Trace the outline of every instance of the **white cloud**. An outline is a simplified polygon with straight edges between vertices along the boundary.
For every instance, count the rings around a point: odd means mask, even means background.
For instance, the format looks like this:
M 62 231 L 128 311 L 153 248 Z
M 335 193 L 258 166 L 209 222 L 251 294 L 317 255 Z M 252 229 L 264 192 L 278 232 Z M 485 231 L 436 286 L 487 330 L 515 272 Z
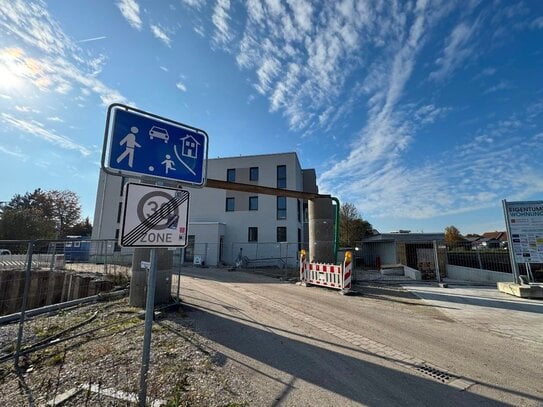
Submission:
M 193 7 L 197 9 L 200 9 L 206 2 L 206 0 L 182 0 L 182 4 L 183 3 L 188 6 Z
M 434 123 L 438 119 L 442 117 L 452 109 L 444 107 L 437 107 L 432 104 L 428 104 L 430 105 L 425 105 L 417 109 L 414 113 L 414 118 L 419 124 L 424 125 Z
M 531 26 L 532 28 L 543 29 L 543 16 L 539 16 L 541 17 L 538 17 L 532 21 Z
M 181 90 L 182 92 L 186 92 L 187 90 L 186 86 L 183 83 L 179 82 L 177 83 L 176 84 L 177 89 Z
M 256 73 L 259 81 L 255 88 L 262 94 L 266 94 L 270 89 L 273 80 L 279 72 L 280 67 L 280 63 L 276 58 L 270 57 L 266 57 L 262 62 Z
M 7 113 L 1 113 L 2 122 L 28 134 L 34 137 L 39 138 L 56 145 L 64 149 L 71 150 L 75 150 L 85 156 L 91 155 L 91 151 L 86 147 L 78 144 L 66 136 L 59 135 L 52 131 L 45 128 L 38 122 L 18 119 Z
M 497 70 L 495 69 L 497 68 L 489 67 L 482 70 L 481 75 L 486 76 L 491 76 L 495 74 Z
M 117 6 L 121 12 L 123 16 L 132 27 L 138 30 L 142 30 L 142 21 L 140 17 L 140 9 L 139 5 L 136 0 L 120 0 L 117 2 Z
M 150 25 L 150 27 L 151 31 L 155 38 L 159 39 L 161 41 L 166 45 L 171 48 L 171 39 L 161 27 L 157 25 Z
M 56 122 L 62 122 L 60 123 L 64 122 L 64 120 L 57 116 L 49 116 L 51 117 L 47 117 L 48 122 L 49 121 Z
M 42 92 L 54 91 L 61 94 L 66 94 L 75 86 L 81 89 L 82 95 L 95 93 L 105 105 L 111 102 L 126 102 L 125 98 L 117 91 L 108 87 L 96 77 L 104 61 L 104 56 L 90 57 L 78 47 L 73 40 L 65 34 L 58 23 L 49 14 L 43 2 L 33 3 L 31 8 L 26 1 L 14 0 L 4 4 L 0 9 L 0 25 L 24 42 L 28 47 L 24 50 L 20 48 L 11 48 L 0 50 L 0 56 L 3 60 L 5 66 L 11 66 L 13 77 L 22 77 Z
M 508 82 L 509 81 L 501 80 L 500 82 L 495 85 L 492 86 L 484 91 L 483 94 L 487 94 L 496 92 L 504 90 L 512 89 L 513 85 Z
M 28 155 L 23 154 L 19 151 L 13 151 L 6 148 L 2 146 L 0 146 L 0 152 L 1 152 L 8 155 L 21 159 L 22 161 L 26 161 L 29 157 Z
M 230 16 L 228 14 L 230 7 L 230 0 L 217 0 L 216 4 L 213 11 L 212 20 L 213 24 L 215 27 L 215 32 L 213 38 L 216 45 L 222 46 L 226 46 L 230 42 L 232 38 L 232 34 L 229 27 Z
M 193 29 L 200 37 L 205 38 L 205 30 L 203 26 L 201 25 L 195 25 L 193 28 Z
M 438 65 L 438 69 L 430 74 L 430 78 L 436 80 L 441 80 L 447 77 L 451 72 L 471 55 L 473 51 L 473 37 L 477 30 L 478 23 L 469 24 L 465 22 L 461 22 L 454 28 L 446 41 L 446 44 L 442 56 L 436 60 L 436 65 Z

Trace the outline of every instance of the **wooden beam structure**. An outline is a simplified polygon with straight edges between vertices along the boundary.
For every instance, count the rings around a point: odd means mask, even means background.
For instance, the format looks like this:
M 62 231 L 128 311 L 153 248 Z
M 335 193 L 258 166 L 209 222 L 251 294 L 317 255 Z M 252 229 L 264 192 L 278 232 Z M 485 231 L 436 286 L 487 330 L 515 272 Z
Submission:
M 240 183 L 223 181 L 223 180 L 212 179 L 208 178 L 205 186 L 209 188 L 221 189 L 262 194 L 288 197 L 308 200 L 312 200 L 318 198 L 331 198 L 331 196 L 322 194 L 298 191 L 285 189 L 261 186 L 262 185 Z

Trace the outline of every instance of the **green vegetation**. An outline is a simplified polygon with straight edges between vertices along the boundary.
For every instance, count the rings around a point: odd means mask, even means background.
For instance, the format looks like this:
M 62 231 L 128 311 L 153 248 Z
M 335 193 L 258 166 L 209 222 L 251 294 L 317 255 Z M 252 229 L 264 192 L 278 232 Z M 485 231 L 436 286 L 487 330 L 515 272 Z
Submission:
M 78 195 L 69 190 L 60 191 L 56 190 L 48 191 L 37 189 L 33 192 L 28 192 L 23 195 L 17 194 L 0 210 L 0 239 L 7 240 L 22 240 L 63 238 L 70 235 L 90 236 L 92 229 L 89 219 L 81 220 L 81 207 Z
M 372 235 L 373 231 L 372 225 L 367 221 L 363 220 L 354 204 L 349 203 L 341 204 L 340 213 L 339 239 L 341 247 L 352 247 L 359 241 L 368 236 Z

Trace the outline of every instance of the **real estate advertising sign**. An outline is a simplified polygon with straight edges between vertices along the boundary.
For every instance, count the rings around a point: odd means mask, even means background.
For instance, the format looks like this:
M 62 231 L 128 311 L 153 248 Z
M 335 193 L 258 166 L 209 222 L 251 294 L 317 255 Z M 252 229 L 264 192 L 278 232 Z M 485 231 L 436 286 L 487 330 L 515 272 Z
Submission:
M 510 235 L 509 239 L 511 246 L 512 253 L 516 263 L 543 263 L 543 201 L 508 202 L 504 201 L 504 208 L 508 231 Z

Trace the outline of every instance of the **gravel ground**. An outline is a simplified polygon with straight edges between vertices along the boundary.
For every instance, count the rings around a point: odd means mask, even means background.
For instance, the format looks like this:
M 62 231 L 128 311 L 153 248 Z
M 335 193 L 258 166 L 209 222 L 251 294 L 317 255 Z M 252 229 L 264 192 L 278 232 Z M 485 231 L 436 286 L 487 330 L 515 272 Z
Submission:
M 62 406 L 104 406 L 135 405 L 139 386 L 144 322 L 138 316 L 139 310 L 128 306 L 127 299 L 112 302 L 96 304 L 33 319 L 25 324 L 24 346 L 48 342 L 48 338 L 59 338 L 57 343 L 40 350 L 34 351 L 22 357 L 19 370 L 14 370 L 12 360 L 0 364 L 0 406 L 60 405 L 60 399 L 67 398 Z M 160 404 L 171 406 L 241 406 L 253 404 L 259 395 L 248 384 L 249 380 L 223 355 L 212 350 L 207 340 L 194 332 L 192 321 L 184 315 L 182 306 L 177 309 L 160 312 L 153 327 L 151 357 L 148 384 L 148 401 L 156 401 Z M 0 327 L 0 358 L 13 351 L 18 325 L 13 324 Z

